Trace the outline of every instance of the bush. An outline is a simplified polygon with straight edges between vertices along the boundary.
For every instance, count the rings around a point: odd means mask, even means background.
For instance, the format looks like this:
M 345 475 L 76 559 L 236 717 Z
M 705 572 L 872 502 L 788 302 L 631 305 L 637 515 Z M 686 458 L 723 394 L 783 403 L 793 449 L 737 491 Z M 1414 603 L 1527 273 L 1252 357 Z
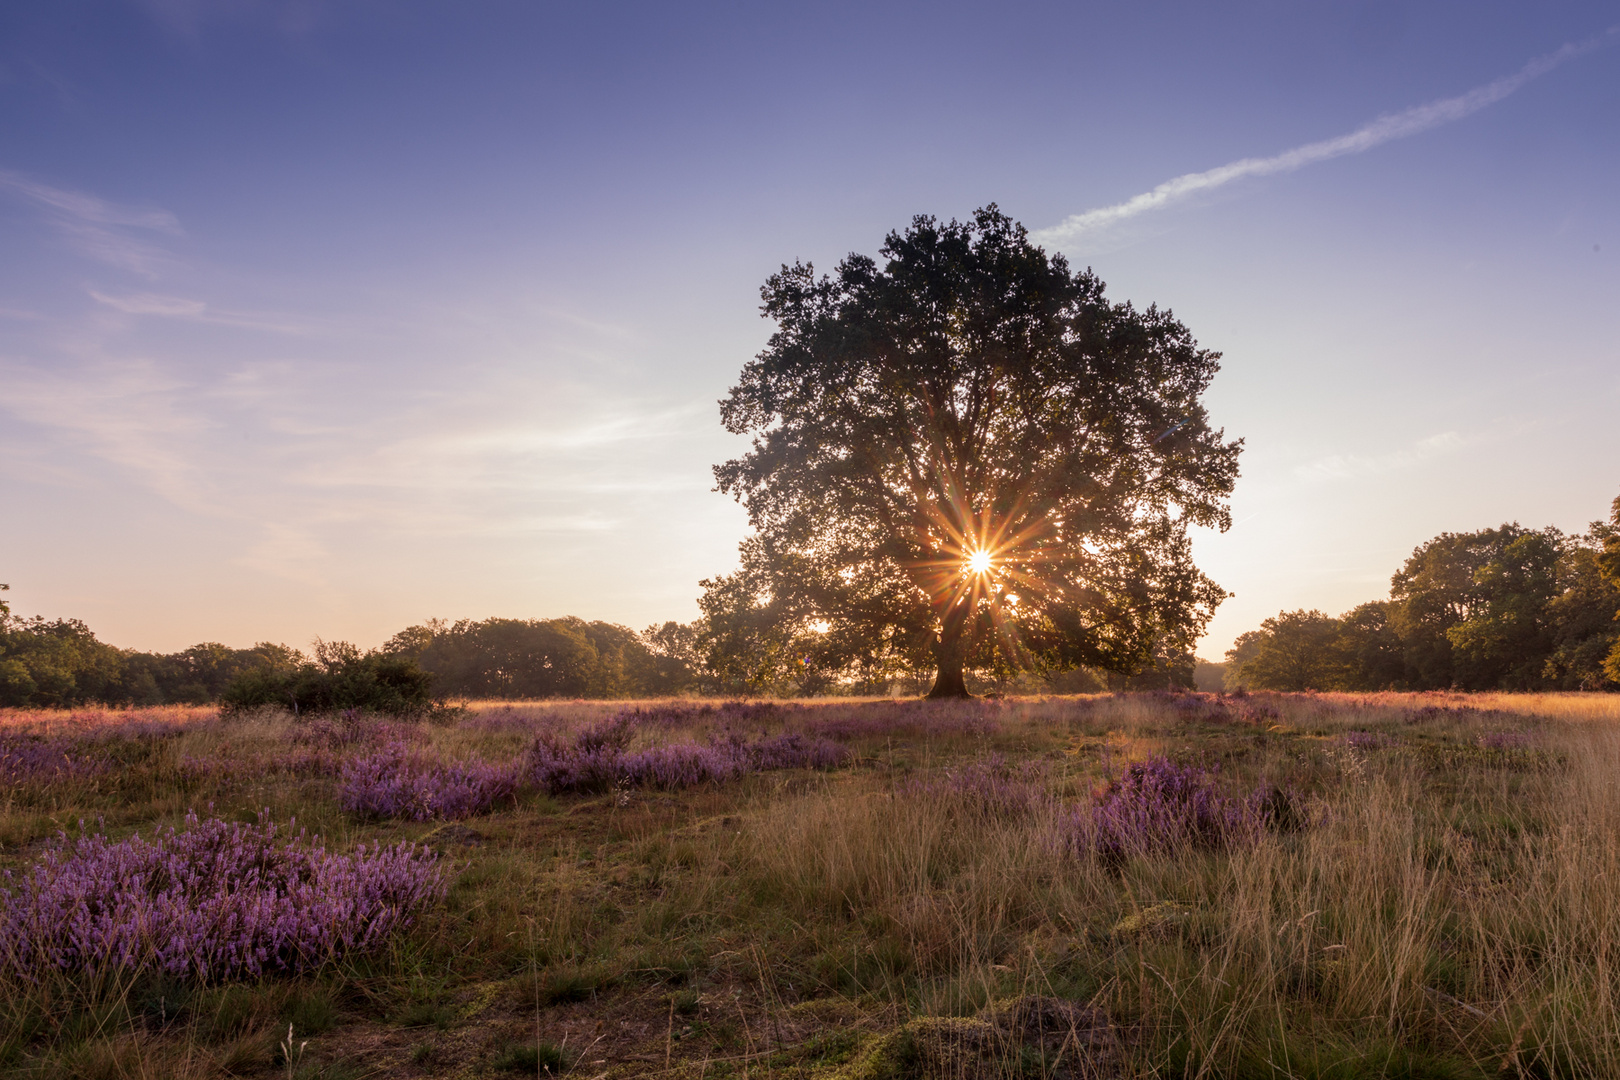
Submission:
M 410 658 L 374 652 L 363 654 L 350 647 L 338 650 L 322 650 L 317 662 L 305 661 L 282 667 L 264 666 L 248 670 L 231 681 L 220 697 L 225 712 L 238 712 L 267 707 L 279 707 L 297 713 L 359 708 L 395 716 L 423 716 L 437 707 L 431 691 L 433 677 Z

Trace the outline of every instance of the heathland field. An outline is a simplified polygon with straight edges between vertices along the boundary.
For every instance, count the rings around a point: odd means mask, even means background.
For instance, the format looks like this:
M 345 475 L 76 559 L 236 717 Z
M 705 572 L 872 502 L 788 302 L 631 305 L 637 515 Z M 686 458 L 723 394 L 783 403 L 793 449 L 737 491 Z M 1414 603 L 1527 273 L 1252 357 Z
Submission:
M 0 1066 L 7 1075 L 50 1077 L 373 1077 L 559 1075 L 582 1077 L 1620 1077 L 1620 695 L 1135 695 L 946 703 L 880 701 L 487 703 L 413 723 L 368 716 L 220 715 L 212 709 L 0 713 L 0 862 Z

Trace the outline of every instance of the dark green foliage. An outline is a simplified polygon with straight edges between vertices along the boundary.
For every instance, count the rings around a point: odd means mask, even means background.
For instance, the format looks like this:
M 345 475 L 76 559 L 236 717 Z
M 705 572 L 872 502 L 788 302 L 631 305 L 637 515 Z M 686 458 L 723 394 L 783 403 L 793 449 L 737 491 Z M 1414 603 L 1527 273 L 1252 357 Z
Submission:
M 317 642 L 316 658 L 281 666 L 264 665 L 244 672 L 226 687 L 219 700 L 228 712 L 276 706 L 300 713 L 359 708 L 397 716 L 421 716 L 433 709 L 432 676 L 407 657 L 376 651 L 364 653 L 351 644 Z
M 1242 677 L 1254 686 L 1289 691 L 1324 689 L 1338 683 L 1343 665 L 1338 646 L 1340 623 L 1319 611 L 1285 612 L 1264 621 L 1252 653 L 1241 665 Z
M 217 700 L 227 685 L 247 672 L 288 666 L 300 657 L 285 645 L 261 643 L 250 649 L 234 649 L 218 643 L 203 643 L 171 655 L 122 650 L 100 641 L 80 619 L 13 618 L 7 610 L 0 612 L 0 707 L 72 707 L 92 702 L 135 705 L 200 704 Z
M 247 671 L 264 667 L 283 667 L 295 662 L 298 653 L 286 646 L 265 642 L 248 649 L 233 649 L 220 643 L 201 643 L 181 652 L 167 655 L 135 652 L 124 652 L 123 688 L 125 700 L 137 705 L 178 703 L 201 704 L 216 701 L 231 682 Z
M 1602 547 L 1595 555 L 1595 565 L 1604 580 L 1613 590 L 1620 592 L 1620 496 L 1612 503 L 1610 520 L 1607 524 L 1595 523 L 1592 530 L 1594 540 L 1601 541 Z M 1613 642 L 1602 667 L 1603 675 L 1613 684 L 1620 685 L 1620 627 L 1610 638 Z M 1620 613 L 1615 618 L 1620 621 Z
M 546 1075 L 559 1076 L 567 1071 L 567 1056 L 561 1048 L 549 1042 L 541 1041 L 534 1044 L 520 1044 L 511 1046 L 492 1063 L 495 1070 L 532 1075 Z
M 1556 529 L 1529 531 L 1514 523 L 1466 534 L 1442 534 L 1416 550 L 1392 581 L 1391 596 L 1396 605 L 1396 626 L 1407 646 L 1408 665 L 1424 686 L 1454 685 L 1474 689 L 1527 689 L 1538 684 L 1553 643 L 1544 611 L 1557 592 L 1557 571 L 1565 540 Z
M 1558 593 L 1550 602 L 1546 613 L 1552 647 L 1543 674 L 1561 689 L 1595 689 L 1620 685 L 1620 583 L 1620 578 L 1606 577 L 1601 568 L 1602 549 L 1597 545 L 1603 530 L 1614 531 L 1608 527 L 1594 526 L 1592 536 L 1573 538 L 1568 556 L 1560 563 Z M 1614 656 L 1614 672 L 1605 672 L 1605 659 Z
M 1530 530 L 1513 523 L 1472 533 L 1445 533 L 1419 547 L 1392 579 L 1391 600 L 1363 604 L 1335 620 L 1317 611 L 1283 613 L 1239 637 L 1227 654 L 1227 685 L 1279 690 L 1465 689 L 1470 690 L 1620 690 L 1620 499 L 1611 523 L 1594 523 L 1587 534 L 1569 537 L 1552 528 Z
M 430 682 L 437 698 L 666 697 L 695 687 L 697 626 L 668 623 L 640 635 L 624 626 L 569 617 L 547 620 L 432 621 L 400 631 L 379 650 L 365 653 L 346 643 L 317 643 L 313 659 L 285 645 L 264 642 L 245 650 L 207 641 L 172 655 L 123 650 L 102 642 L 78 619 L 13 618 L 7 606 L 0 610 L 0 707 L 69 707 L 92 703 L 135 706 L 223 702 L 231 710 L 276 705 L 299 711 L 360 707 L 396 714 L 420 713 L 431 705 Z
M 489 619 L 481 621 L 460 620 L 452 624 L 437 619 L 399 632 L 382 649 L 386 655 L 412 660 L 433 677 L 436 691 L 444 697 L 526 699 L 561 697 L 598 698 L 671 695 L 689 687 L 691 680 L 682 628 L 674 623 L 649 631 L 646 639 L 624 626 L 569 617 L 546 620 Z
M 1198 661 L 1191 651 L 1173 648 L 1168 640 L 1162 640 L 1156 644 L 1149 659 L 1135 673 L 1101 672 L 1110 690 L 1182 690 L 1195 688 Z
M 0 616 L 0 705 L 63 707 L 94 700 L 120 699 L 123 654 L 115 648 L 100 642 L 84 623 L 75 619 L 18 618 L 8 615 Z
M 1340 630 L 1336 645 L 1342 686 L 1358 689 L 1381 689 L 1405 684 L 1407 680 L 1404 646 L 1399 634 L 1391 623 L 1393 604 L 1388 601 L 1373 601 L 1358 606 L 1338 619 Z
M 1193 566 L 1186 529 L 1193 524 L 1225 528 L 1239 447 L 1210 426 L 1200 401 L 1219 365 L 1167 311 L 1108 302 L 1102 281 L 1031 244 L 1023 228 L 990 205 L 964 224 L 917 216 L 907 231 L 888 235 L 878 260 L 853 254 L 819 280 L 810 265 L 785 266 L 762 288 L 763 311 L 779 328 L 720 406 L 727 430 L 755 435 L 752 451 L 715 469 L 718 487 L 746 504 L 755 535 L 742 545 L 742 569 L 705 582 L 706 660 L 723 678 L 753 687 L 791 680 L 803 690 L 834 673 L 860 682 L 931 663 L 938 670 L 933 696 L 965 695 L 968 670 L 1000 679 L 1019 669 L 1064 669 L 1086 664 L 1130 675 L 1155 664 L 1156 655 L 1185 653 L 1226 593 Z M 966 568 L 977 550 L 991 554 L 991 567 Z

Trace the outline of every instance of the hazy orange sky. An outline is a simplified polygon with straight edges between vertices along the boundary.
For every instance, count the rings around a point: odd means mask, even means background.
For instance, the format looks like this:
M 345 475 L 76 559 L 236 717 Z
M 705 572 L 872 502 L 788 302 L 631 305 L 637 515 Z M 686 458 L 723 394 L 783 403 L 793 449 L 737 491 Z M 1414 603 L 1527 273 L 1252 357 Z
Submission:
M 1247 440 L 1230 533 L 1198 537 L 1199 564 L 1234 593 L 1210 629 L 1205 656 L 1283 607 L 1340 610 L 1386 594 L 1389 575 L 1427 537 L 1514 521 L 1581 530 L 1620 490 L 1620 62 L 1615 4 L 1187 4 L 474 5 L 156 0 L 147 3 L 11 4 L 0 15 L 0 574 L 17 613 L 84 618 L 104 641 L 145 649 L 335 638 L 371 645 L 424 618 L 578 615 L 633 625 L 695 617 L 699 578 L 733 568 L 745 516 L 712 488 L 710 466 L 738 452 L 714 405 L 768 335 L 756 290 L 781 263 L 871 252 L 916 212 L 961 217 L 991 200 L 1109 283 L 1111 297 L 1168 306 L 1225 362 L 1207 401 L 1215 424 Z

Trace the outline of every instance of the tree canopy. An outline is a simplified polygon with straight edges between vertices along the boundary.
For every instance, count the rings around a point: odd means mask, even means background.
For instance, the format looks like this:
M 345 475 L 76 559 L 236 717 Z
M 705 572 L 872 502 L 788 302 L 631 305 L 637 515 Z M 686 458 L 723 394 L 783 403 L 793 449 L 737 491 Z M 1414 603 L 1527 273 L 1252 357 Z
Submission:
M 1594 522 L 1586 534 L 1569 536 L 1554 528 L 1528 529 L 1515 522 L 1467 533 L 1444 533 L 1419 546 L 1393 576 L 1390 600 L 1365 603 L 1335 620 L 1318 612 L 1283 613 L 1240 637 L 1226 656 L 1229 684 L 1279 690 L 1473 689 L 1477 690 L 1620 689 L 1620 500 L 1616 500 L 1610 523 Z
M 1200 399 L 1218 368 L 1218 354 L 1201 348 L 1169 311 L 1107 301 L 1102 280 L 1031 244 L 1024 229 L 991 205 L 963 224 L 921 216 L 885 240 L 879 261 L 855 253 L 819 279 L 810 264 L 785 265 L 762 289 L 763 312 L 778 328 L 720 405 L 727 430 L 754 435 L 751 452 L 715 468 L 718 488 L 744 503 L 753 528 L 738 573 L 705 582 L 705 619 L 752 635 L 756 663 L 787 664 L 811 674 L 843 668 L 869 673 L 932 659 L 938 673 L 930 696 L 965 695 L 964 669 L 1089 666 L 1132 673 L 1166 652 L 1186 652 L 1225 595 L 1190 559 L 1189 525 L 1226 528 L 1240 445 L 1210 427 Z

